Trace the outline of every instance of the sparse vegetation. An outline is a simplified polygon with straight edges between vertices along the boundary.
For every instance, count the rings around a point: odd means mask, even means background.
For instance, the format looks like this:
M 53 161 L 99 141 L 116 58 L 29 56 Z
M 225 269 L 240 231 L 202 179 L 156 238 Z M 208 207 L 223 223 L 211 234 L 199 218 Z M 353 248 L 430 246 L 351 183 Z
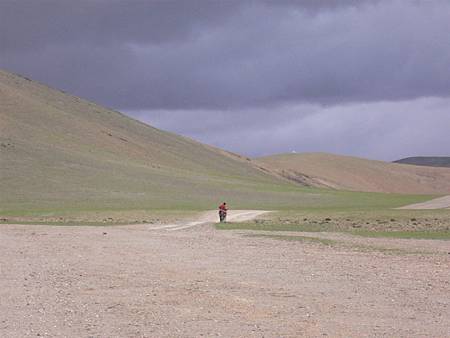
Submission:
M 296 241 L 314 243 L 332 247 L 339 247 L 353 250 L 363 252 L 378 252 L 386 254 L 404 255 L 407 254 L 417 254 L 422 255 L 431 254 L 433 253 L 422 250 L 413 250 L 396 248 L 392 248 L 381 246 L 356 243 L 350 243 L 341 241 L 322 238 L 310 236 L 290 235 L 260 234 L 250 234 L 246 236 L 252 237 L 269 238 L 278 240 L 291 241 Z
M 291 235 L 283 235 L 261 234 L 250 234 L 246 236 L 252 237 L 256 237 L 269 238 L 281 240 L 292 241 L 304 241 L 322 244 L 322 245 L 333 246 L 339 244 L 339 242 L 334 240 L 325 239 L 314 237 L 307 236 Z
M 441 239 L 446 240 L 450 239 L 450 210 L 435 210 L 431 211 L 417 210 L 412 211 L 400 210 L 381 210 L 375 211 L 339 211 L 319 210 L 291 211 L 268 214 L 262 219 L 257 219 L 250 222 L 217 224 L 216 228 L 224 230 L 231 230 L 278 231 L 305 232 L 338 232 L 367 237 L 413 238 L 418 239 Z
M 446 240 L 450 240 L 450 231 L 446 230 L 438 231 L 440 230 L 422 231 L 373 231 L 362 230 L 358 231 L 352 231 L 351 234 L 366 237 L 376 238 L 381 237 L 390 238 L 413 239 L 425 239 Z

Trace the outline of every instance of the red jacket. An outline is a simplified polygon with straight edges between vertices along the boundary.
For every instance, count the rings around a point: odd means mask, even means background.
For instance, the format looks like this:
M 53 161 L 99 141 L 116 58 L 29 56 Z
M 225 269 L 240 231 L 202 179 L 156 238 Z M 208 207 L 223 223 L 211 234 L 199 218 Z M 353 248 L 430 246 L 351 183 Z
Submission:
M 226 213 L 227 209 L 227 206 L 225 204 L 221 204 L 219 207 L 220 212 L 221 211 L 225 211 Z

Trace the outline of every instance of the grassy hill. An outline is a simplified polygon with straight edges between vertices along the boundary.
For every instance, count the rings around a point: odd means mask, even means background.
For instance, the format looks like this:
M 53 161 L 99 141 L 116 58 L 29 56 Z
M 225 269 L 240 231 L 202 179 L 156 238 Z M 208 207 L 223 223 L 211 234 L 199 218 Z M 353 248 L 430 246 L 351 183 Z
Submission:
M 449 167 L 450 169 L 450 157 L 436 157 L 431 156 L 427 157 L 410 157 L 394 161 L 394 163 L 408 164 L 413 165 L 423 166 L 438 167 Z
M 119 113 L 8 72 L 0 71 L 0 215 L 62 215 L 82 212 L 146 210 L 196 210 L 214 208 L 223 200 L 228 200 L 234 208 L 279 209 L 396 206 L 427 200 L 425 196 L 386 196 L 378 194 L 359 194 L 301 187 L 271 173 L 249 159 L 170 133 L 156 129 Z
M 244 158 L 194 141 L 186 138 L 153 128 L 116 112 L 15 75 L 0 71 L 0 96 L 1 206 L 2 210 L 19 207 L 24 208 L 45 207 L 52 208 L 56 206 L 86 208 L 101 206 L 114 208 L 119 207 L 157 208 L 178 206 L 189 208 L 203 205 L 212 198 L 214 205 L 224 198 L 230 198 L 230 192 L 269 188 L 277 185 L 279 181 L 257 168 Z
M 258 163 L 291 180 L 307 185 L 317 187 L 325 187 L 355 191 L 420 194 L 445 194 L 450 193 L 450 169 L 444 168 L 434 168 L 390 163 L 346 156 L 321 153 L 306 153 L 302 154 L 282 154 L 257 159 Z

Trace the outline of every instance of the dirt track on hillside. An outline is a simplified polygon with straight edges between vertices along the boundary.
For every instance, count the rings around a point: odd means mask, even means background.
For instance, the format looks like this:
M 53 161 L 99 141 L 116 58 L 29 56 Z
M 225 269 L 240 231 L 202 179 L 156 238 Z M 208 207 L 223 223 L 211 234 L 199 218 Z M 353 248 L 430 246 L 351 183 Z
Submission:
M 399 208 L 397 209 L 424 209 L 422 210 L 431 209 L 441 209 L 450 208 L 450 195 L 438 198 L 425 202 L 421 203 L 413 204 Z
M 175 231 L 164 229 L 149 229 L 148 225 L 105 227 L 80 227 L 3 225 L 0 229 L 1 276 L 0 281 L 0 337 L 47 336 L 92 337 L 295 337 L 303 336 L 356 337 L 392 336 L 399 337 L 450 337 L 450 255 L 442 251 L 443 241 L 410 241 L 411 245 L 426 242 L 427 254 L 388 254 L 377 251 L 359 251 L 347 246 L 331 247 L 316 243 L 279 240 L 246 236 L 247 232 L 215 230 L 211 225 L 202 224 Z M 397 241 L 380 239 L 377 244 L 387 246 Z

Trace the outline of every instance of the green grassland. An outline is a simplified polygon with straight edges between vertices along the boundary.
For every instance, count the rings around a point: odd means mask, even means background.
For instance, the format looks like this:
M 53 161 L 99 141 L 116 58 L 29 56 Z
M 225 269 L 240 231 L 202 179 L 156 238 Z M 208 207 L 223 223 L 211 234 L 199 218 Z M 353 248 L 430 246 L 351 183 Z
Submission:
M 177 217 L 186 217 L 202 210 L 214 209 L 225 199 L 233 209 L 282 210 L 285 215 L 302 215 L 309 212 L 319 215 L 346 213 L 370 213 L 428 200 L 436 196 L 351 192 L 302 187 L 277 176 L 261 168 L 250 159 L 199 143 L 193 140 L 154 128 L 111 110 L 7 72 L 0 71 L 0 217 L 4 223 L 12 220 L 24 222 L 30 221 L 57 222 L 75 221 L 109 223 L 169 221 Z
M 316 209 L 293 210 L 277 212 L 269 214 L 265 218 L 243 223 L 224 223 L 215 225 L 218 229 L 227 230 L 241 230 L 291 232 L 339 232 L 366 237 L 412 238 L 417 239 L 450 239 L 450 210 L 397 210 L 385 208 L 374 208 L 369 210 L 361 209 L 333 209 L 320 208 Z
M 393 248 L 384 246 L 352 243 L 346 243 L 341 241 L 322 238 L 311 236 L 296 235 L 264 234 L 250 234 L 246 236 L 260 238 L 268 238 L 278 240 L 294 242 L 304 242 L 318 244 L 330 247 L 337 247 L 359 252 L 377 252 L 390 255 L 421 255 L 436 254 L 436 252 L 424 250 L 418 250 L 406 248 Z

